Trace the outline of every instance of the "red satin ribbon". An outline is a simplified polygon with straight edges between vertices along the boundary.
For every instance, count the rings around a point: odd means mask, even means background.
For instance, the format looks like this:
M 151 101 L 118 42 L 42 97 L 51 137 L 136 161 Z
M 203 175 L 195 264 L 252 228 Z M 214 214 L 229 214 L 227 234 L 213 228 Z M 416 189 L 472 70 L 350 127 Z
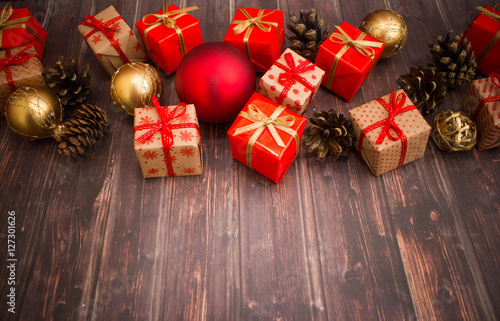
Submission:
M 155 133 L 161 130 L 162 147 L 164 152 L 165 162 L 169 176 L 176 176 L 174 172 L 170 150 L 174 142 L 172 130 L 174 129 L 191 128 L 196 128 L 201 137 L 199 126 L 195 123 L 170 124 L 169 122 L 177 118 L 184 116 L 187 110 L 185 103 L 181 103 L 170 111 L 168 107 L 164 106 L 161 106 L 154 95 L 151 100 L 160 117 L 161 120 L 155 123 L 145 124 L 139 125 L 135 127 L 134 132 L 147 129 L 151 129 L 136 139 L 136 142 L 143 143 Z
M 500 101 L 500 95 L 496 95 L 485 99 L 482 99 L 479 104 L 479 105 L 474 113 L 471 118 L 471 120 L 475 121 L 479 115 L 480 112 L 486 103 L 492 102 L 495 101 Z M 500 75 L 496 73 L 492 73 L 491 78 L 493 85 L 500 89 Z
M 130 63 L 130 61 L 120 47 L 120 46 L 114 38 L 114 32 L 120 29 L 118 28 L 114 28 L 110 26 L 110 25 L 123 18 L 120 15 L 114 18 L 103 23 L 99 22 L 94 16 L 87 15 L 84 21 L 79 24 L 88 26 L 96 28 L 87 34 L 84 38 L 86 40 L 93 34 L 98 31 L 101 31 L 108 39 L 113 47 L 125 63 Z
M 294 59 L 292 54 L 288 52 L 284 56 L 286 62 L 288 66 L 275 61 L 275 65 L 286 71 L 281 73 L 280 72 L 278 82 L 285 87 L 284 88 L 281 93 L 277 100 L 277 104 L 282 104 L 288 92 L 295 83 L 299 82 L 314 93 L 315 93 L 315 87 L 303 77 L 300 74 L 310 70 L 314 70 L 316 64 L 312 64 L 307 60 L 305 60 L 296 66 Z
M 362 153 L 362 148 L 363 140 L 367 133 L 379 127 L 383 126 L 382 130 L 375 144 L 381 144 L 386 137 L 394 141 L 401 139 L 402 144 L 402 148 L 400 160 L 398 167 L 404 165 L 407 151 L 407 138 L 404 133 L 399 127 L 394 120 L 395 116 L 402 113 L 415 109 L 417 108 L 413 105 L 411 105 L 403 108 L 406 100 L 404 93 L 400 93 L 396 98 L 396 92 L 391 91 L 390 96 L 390 103 L 387 103 L 384 99 L 380 98 L 376 99 L 389 113 L 389 117 L 381 120 L 367 127 L 361 131 L 358 146 L 359 153 Z M 390 132 L 391 128 L 398 134 L 395 138 Z
M 11 57 L 11 50 L 6 48 L 5 53 L 6 59 L 0 59 L 0 71 L 5 69 L 6 77 L 9 86 L 12 92 L 16 90 L 17 88 L 14 83 L 10 66 L 11 65 L 21 64 L 33 57 L 39 57 L 35 54 L 29 54 L 24 51 L 30 48 L 34 44 L 31 44 L 20 51 L 15 55 Z

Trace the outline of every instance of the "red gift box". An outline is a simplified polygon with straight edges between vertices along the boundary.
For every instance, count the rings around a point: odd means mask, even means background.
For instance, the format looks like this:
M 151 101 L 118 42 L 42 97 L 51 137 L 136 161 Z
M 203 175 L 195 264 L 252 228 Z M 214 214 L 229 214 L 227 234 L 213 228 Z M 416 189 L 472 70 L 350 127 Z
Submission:
M 224 42 L 237 48 L 249 58 L 252 62 L 256 71 L 261 72 L 267 71 L 280 56 L 284 41 L 284 20 L 282 11 L 239 7 L 229 29 L 224 38 Z
M 39 57 L 42 59 L 43 55 L 47 33 L 43 27 L 39 24 L 27 9 L 13 9 L 10 4 L 7 4 L 2 11 L 0 18 L 0 48 L 3 49 L 13 48 L 27 45 L 33 43 Z
M 500 11 L 494 9 L 486 5 L 484 8 L 480 7 L 476 8 L 481 11 L 481 12 L 470 25 L 464 35 L 469 41 L 476 57 L 478 63 L 477 70 L 488 76 L 495 72 L 500 73 Z
M 346 22 L 343 22 L 321 45 L 318 51 L 316 61 L 316 65 L 326 73 L 321 84 L 333 91 L 348 101 L 350 101 L 362 85 L 371 70 L 378 60 L 384 49 L 385 45 L 381 42 L 354 27 Z
M 272 101 L 258 94 L 254 93 L 228 130 L 228 134 L 233 158 L 277 183 L 281 180 L 298 153 L 302 135 L 307 119 Z
M 199 20 L 186 13 L 198 9 L 194 6 L 189 8 L 181 9 L 174 5 L 167 6 L 166 2 L 163 2 L 163 9 L 154 14 L 146 14 L 141 21 L 135 23 L 147 52 L 149 58 L 162 68 L 168 74 L 175 72 L 183 57 L 192 49 L 198 45 L 203 43 Z

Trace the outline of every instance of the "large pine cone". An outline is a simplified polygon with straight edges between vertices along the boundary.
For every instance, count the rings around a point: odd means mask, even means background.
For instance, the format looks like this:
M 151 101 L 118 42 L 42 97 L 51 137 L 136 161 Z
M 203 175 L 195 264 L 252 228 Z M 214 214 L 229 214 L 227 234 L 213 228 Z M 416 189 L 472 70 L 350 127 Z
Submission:
M 300 14 L 300 19 L 293 13 L 289 16 L 294 25 L 287 24 L 287 28 L 295 34 L 293 35 L 286 35 L 287 39 L 291 41 L 292 45 L 290 48 L 303 57 L 314 63 L 321 43 L 327 39 L 329 35 L 329 28 L 328 23 L 323 31 L 324 23 L 324 19 L 320 19 L 315 9 L 311 9 L 307 12 L 301 9 Z

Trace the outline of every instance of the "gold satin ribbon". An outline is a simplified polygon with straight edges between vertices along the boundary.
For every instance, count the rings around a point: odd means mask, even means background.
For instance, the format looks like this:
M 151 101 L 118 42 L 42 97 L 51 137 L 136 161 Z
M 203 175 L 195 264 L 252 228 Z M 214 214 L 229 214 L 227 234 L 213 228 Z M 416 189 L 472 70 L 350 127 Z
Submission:
M 500 30 L 499 30 L 488 44 L 483 51 L 479 56 L 477 59 L 477 63 L 478 65 L 500 38 Z M 481 13 L 498 21 L 500 21 L 500 15 L 497 14 L 482 7 L 477 7 L 476 9 L 480 11 Z M 494 9 L 498 6 L 500 5 L 499 3 L 492 8 Z
M 245 16 L 248 20 L 233 20 L 230 24 L 237 24 L 233 29 L 233 34 L 240 34 L 246 30 L 243 40 L 245 53 L 247 57 L 251 60 L 251 56 L 248 42 L 251 33 L 255 26 L 264 32 L 271 32 L 272 26 L 276 27 L 281 50 L 282 45 L 279 27 L 278 23 L 274 22 L 262 21 L 262 17 L 263 18 L 277 11 L 278 10 L 274 10 L 264 15 L 264 9 L 260 9 L 256 17 L 251 17 L 245 8 L 238 8 Z
M 296 144 L 296 151 L 298 152 L 300 147 L 298 134 L 295 130 L 291 129 L 296 119 L 291 115 L 278 117 L 286 107 L 280 105 L 268 118 L 264 113 L 260 111 L 256 105 L 250 104 L 248 107 L 248 112 L 241 112 L 239 115 L 253 122 L 252 124 L 236 129 L 234 136 L 250 131 L 255 130 L 255 131 L 250 138 L 247 144 L 246 151 L 246 156 L 247 166 L 251 168 L 252 154 L 252 150 L 255 143 L 266 128 L 268 128 L 272 137 L 278 146 L 283 147 L 287 147 L 279 135 L 276 129 L 279 129 L 288 134 L 294 137 Z
M 344 44 L 344 47 L 335 55 L 334 60 L 331 67 L 327 84 L 327 88 L 331 88 L 333 80 L 334 75 L 341 57 L 353 46 L 359 53 L 372 59 L 372 64 L 371 68 L 373 68 L 375 61 L 374 54 L 374 50 L 372 47 L 380 48 L 383 44 L 380 42 L 361 40 L 367 35 L 363 31 L 356 40 L 352 39 L 340 26 L 335 26 L 340 33 L 333 33 L 329 38 L 330 41 L 337 44 Z M 335 39 L 340 41 L 333 40 Z
M 147 38 L 147 33 L 158 26 L 163 25 L 171 29 L 173 28 L 176 32 L 178 36 L 181 55 L 183 58 L 186 54 L 185 43 L 181 28 L 177 24 L 176 19 L 186 15 L 188 12 L 199 9 L 197 6 L 192 6 L 187 8 L 170 11 L 168 11 L 168 5 L 166 1 L 163 2 L 163 14 L 148 14 L 144 16 L 142 20 L 144 24 L 150 26 L 144 32 L 144 40 L 146 49 L 150 58 L 156 63 L 156 62 L 151 54 Z M 148 23 L 145 21 L 149 17 L 153 17 L 157 19 L 152 22 Z M 178 15 L 174 17 L 170 17 L 173 15 Z
M 18 28 L 22 28 L 26 29 L 33 34 L 35 38 L 39 41 L 43 48 L 45 47 L 45 43 L 31 28 L 23 23 L 29 20 L 30 16 L 23 17 L 11 20 L 9 19 L 13 13 L 13 9 L 10 4 L 6 4 L 0 15 L 0 46 L 3 39 L 3 31 Z

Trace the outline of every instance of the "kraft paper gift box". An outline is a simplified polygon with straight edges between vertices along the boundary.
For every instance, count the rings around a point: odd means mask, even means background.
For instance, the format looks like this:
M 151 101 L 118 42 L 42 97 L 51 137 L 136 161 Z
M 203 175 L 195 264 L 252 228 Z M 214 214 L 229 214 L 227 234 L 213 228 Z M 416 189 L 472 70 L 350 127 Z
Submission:
M 103 68 L 111 75 L 121 66 L 127 63 L 134 62 L 141 62 L 147 59 L 146 54 L 142 48 L 138 40 L 131 29 L 113 6 L 110 6 L 94 16 L 87 15 L 84 21 L 79 24 L 78 29 L 86 41 L 89 47 L 98 59 Z
M 187 105 L 182 103 L 176 106 L 160 106 L 157 100 L 153 97 L 154 108 L 136 108 L 134 116 L 134 148 L 141 167 L 144 178 L 173 176 L 202 175 L 202 144 L 198 121 L 194 105 Z
M 287 48 L 283 54 L 264 75 L 261 79 L 258 88 L 258 93 L 279 104 L 284 106 L 300 115 L 304 114 L 320 86 L 325 72 L 307 60 L 291 50 Z
M 402 90 L 398 90 L 368 103 L 355 108 L 348 112 L 354 129 L 356 138 L 353 144 L 376 176 L 380 175 L 424 156 L 425 151 L 431 128 L 415 106 Z

